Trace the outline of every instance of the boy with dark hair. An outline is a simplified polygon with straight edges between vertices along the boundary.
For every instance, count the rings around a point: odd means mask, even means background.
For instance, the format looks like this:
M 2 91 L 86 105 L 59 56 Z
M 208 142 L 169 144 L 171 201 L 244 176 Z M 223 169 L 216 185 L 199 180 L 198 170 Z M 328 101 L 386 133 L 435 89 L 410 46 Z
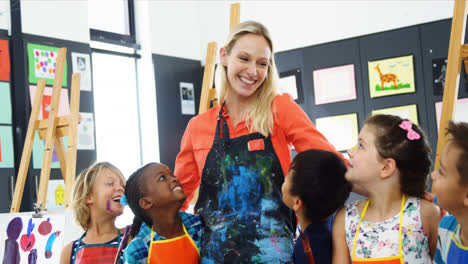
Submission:
M 434 258 L 434 263 L 468 263 L 468 123 L 455 123 L 450 121 L 447 131 L 450 138 L 441 155 L 440 162 L 440 169 L 432 173 L 433 184 L 433 188 L 440 206 L 448 211 L 451 215 L 445 216 L 441 221 L 439 227 L 439 236 L 436 254 Z
M 294 251 L 293 258 L 295 263 L 312 263 L 312 259 L 317 263 L 331 263 L 332 255 L 332 238 L 331 234 L 333 218 L 332 215 L 343 206 L 349 196 L 352 186 L 345 178 L 346 168 L 345 163 L 334 153 L 316 149 L 312 149 L 299 153 L 292 162 L 291 166 L 283 184 L 282 189 L 283 200 L 285 204 L 295 212 L 299 222 L 301 233 L 294 247 Z

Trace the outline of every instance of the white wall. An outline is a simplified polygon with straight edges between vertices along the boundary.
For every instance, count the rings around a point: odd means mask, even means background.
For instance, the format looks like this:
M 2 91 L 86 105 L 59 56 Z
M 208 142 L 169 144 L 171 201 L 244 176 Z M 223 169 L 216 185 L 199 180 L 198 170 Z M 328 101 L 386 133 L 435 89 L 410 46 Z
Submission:
M 198 60 L 200 59 L 200 46 L 201 42 L 200 37 L 199 14 L 197 8 L 199 4 L 195 1 L 161 1 L 149 1 L 148 6 L 150 18 L 151 49 L 153 53 Z
M 288 50 L 358 36 L 419 24 L 451 17 L 454 4 L 453 0 L 380 0 L 376 1 L 358 0 L 339 1 L 335 0 L 285 1 L 269 0 L 247 1 L 159 1 L 151 1 L 150 7 L 152 40 L 152 52 L 167 55 L 204 60 L 206 53 L 207 42 L 218 41 L 218 47 L 223 44 L 228 31 L 229 23 L 229 12 L 230 4 L 240 2 L 241 8 L 241 21 L 250 20 L 256 20 L 266 25 L 272 34 L 276 51 Z
M 87 43 L 90 41 L 90 36 L 88 22 L 88 1 L 80 0 L 40 0 L 42 1 L 31 0 L 23 1 L 21 3 L 22 25 L 23 33 L 38 35 L 48 37 L 80 42 Z
M 0 1 L 0 29 L 6 30 L 10 31 L 11 30 L 10 7 L 10 1 L 7 1 L 3 0 L 5 1 Z

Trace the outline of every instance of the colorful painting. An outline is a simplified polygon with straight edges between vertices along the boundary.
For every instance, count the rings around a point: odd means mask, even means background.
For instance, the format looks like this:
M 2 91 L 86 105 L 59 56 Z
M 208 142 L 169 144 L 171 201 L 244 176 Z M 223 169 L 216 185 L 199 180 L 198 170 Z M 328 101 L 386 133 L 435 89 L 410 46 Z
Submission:
M 52 90 L 54 90 L 50 87 L 45 87 L 44 90 L 43 98 L 41 108 L 41 110 L 39 114 L 39 120 L 47 119 L 49 115 L 51 109 L 50 107 L 52 95 Z M 59 107 L 58 111 L 57 116 L 65 116 L 70 114 L 69 100 L 68 95 L 68 90 L 66 89 L 61 89 L 61 93 L 59 101 Z M 37 88 L 37 87 L 33 85 L 30 85 L 30 94 L 31 106 L 33 102 Z
M 10 79 L 10 60 L 9 53 L 8 40 L 5 40 L 1 39 L 0 42 L 0 81 L 9 81 Z
M 81 53 L 72 52 L 71 57 L 72 55 L 72 61 L 73 73 L 80 73 L 80 90 L 85 91 L 91 91 L 92 84 L 91 75 L 91 68 L 90 55 Z
M 398 116 L 403 119 L 407 119 L 416 124 L 418 124 L 418 119 L 417 108 L 416 104 L 411 104 L 413 105 L 409 105 L 394 107 L 389 108 L 374 110 L 372 111 L 372 115 L 381 114 L 393 115 Z
M 317 105 L 357 99 L 356 98 L 355 75 L 354 64 L 328 68 L 313 71 L 315 103 Z
M 0 259 L 5 263 L 59 263 L 61 251 L 64 245 L 63 239 L 64 223 L 64 216 L 59 217 L 50 215 L 42 218 L 36 218 L 32 217 L 32 213 L 16 213 L 14 214 L 4 214 L 0 215 L 1 222 L 4 223 L 3 228 L 0 233 Z
M 45 79 L 47 85 L 53 85 L 55 74 L 57 55 L 58 57 L 58 48 L 50 46 L 28 43 L 27 46 L 28 51 L 29 75 L 29 83 L 36 83 L 40 79 Z M 65 58 L 64 74 L 62 82 L 62 86 L 65 87 L 67 86 L 67 63 Z
M 337 151 L 343 151 L 351 149 L 357 144 L 358 136 L 358 122 L 357 113 L 348 114 L 328 117 L 321 118 L 317 118 L 315 123 L 317 128 L 328 140 L 335 147 Z
M 14 168 L 14 160 L 13 135 L 13 131 L 11 126 L 0 126 L 0 168 Z
M 455 122 L 467 122 L 468 124 L 468 98 L 464 98 L 462 99 L 458 99 L 455 106 L 454 113 L 452 120 Z M 435 105 L 436 115 L 437 125 L 438 131 L 440 127 L 440 123 L 442 108 L 442 102 L 436 102 Z
M 42 167 L 43 158 L 44 152 L 45 140 L 40 140 L 38 132 L 36 132 L 35 135 L 32 152 L 33 166 L 34 169 L 41 169 Z M 60 165 L 55 146 L 54 146 L 51 165 L 51 168 L 60 168 Z M 62 138 L 63 144 L 64 142 L 65 151 L 67 151 L 68 141 L 68 137 L 66 136 Z
M 10 88 L 9 83 L 5 82 L 0 82 L 0 124 L 12 124 L 12 109 L 10 92 Z
M 414 72 L 413 59 L 413 55 L 406 56 L 369 62 L 368 63 L 370 97 L 372 98 L 391 95 L 415 92 Z
M 90 150 L 94 150 L 95 148 L 94 131 L 94 122 L 93 113 L 80 113 L 81 117 L 81 121 L 78 127 L 77 145 L 77 149 Z

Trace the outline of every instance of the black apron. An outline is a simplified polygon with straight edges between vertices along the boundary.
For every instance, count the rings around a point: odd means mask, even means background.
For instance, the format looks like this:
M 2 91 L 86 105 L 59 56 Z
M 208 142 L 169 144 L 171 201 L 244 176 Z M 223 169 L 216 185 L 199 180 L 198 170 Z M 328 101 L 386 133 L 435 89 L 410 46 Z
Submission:
M 282 201 L 281 188 L 284 178 L 282 169 L 273 147 L 270 136 L 266 138 L 259 133 L 253 133 L 235 138 L 229 138 L 229 131 L 226 121 L 222 115 L 223 104 L 219 112 L 214 142 L 212 148 L 207 156 L 202 174 L 199 197 L 195 207 L 197 213 L 203 217 L 205 224 L 201 249 L 202 263 L 290 263 L 293 252 L 293 236 L 295 228 L 295 217 L 293 212 L 286 207 Z M 220 126 L 222 126 L 222 138 L 220 134 Z

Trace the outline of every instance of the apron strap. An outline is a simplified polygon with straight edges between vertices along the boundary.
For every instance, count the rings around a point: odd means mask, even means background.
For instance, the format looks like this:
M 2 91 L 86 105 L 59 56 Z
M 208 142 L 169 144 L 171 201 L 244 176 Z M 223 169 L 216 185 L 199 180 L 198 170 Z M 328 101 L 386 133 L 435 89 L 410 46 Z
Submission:
M 401 257 L 403 257 L 402 242 L 402 223 L 404 210 L 405 200 L 405 196 L 403 193 L 402 198 L 400 211 L 399 226 L 399 253 Z M 366 204 L 361 214 L 358 224 L 354 239 L 352 253 L 352 258 L 354 261 L 355 257 L 356 244 L 360 228 L 361 223 L 363 219 L 369 205 L 369 200 L 367 200 Z
M 227 122 L 222 114 L 223 109 L 225 105 L 225 100 L 222 105 L 218 114 L 218 118 L 215 136 L 216 139 L 222 138 L 220 136 L 220 124 L 222 121 L 222 131 L 224 146 L 225 149 L 230 147 L 230 140 L 229 129 L 227 125 Z

